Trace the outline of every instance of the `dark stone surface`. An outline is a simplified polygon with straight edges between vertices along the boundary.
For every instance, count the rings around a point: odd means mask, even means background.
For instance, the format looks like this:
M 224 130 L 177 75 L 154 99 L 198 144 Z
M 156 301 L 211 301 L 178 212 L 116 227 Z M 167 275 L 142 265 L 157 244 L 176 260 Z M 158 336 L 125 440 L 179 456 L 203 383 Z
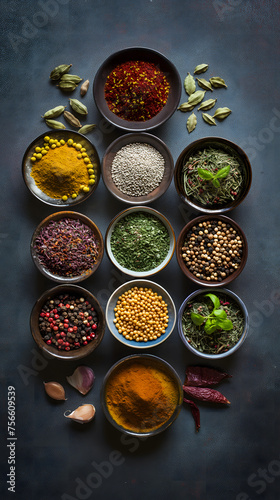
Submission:
M 124 500 L 153 499 L 228 500 L 278 499 L 280 487 L 279 404 L 279 288 L 279 137 L 280 129 L 279 78 L 279 1 L 227 0 L 218 1 L 150 0 L 129 1 L 95 0 L 45 0 L 35 1 L 1 0 L 1 228 L 0 233 L 1 285 L 1 497 L 34 500 L 107 499 Z M 29 315 L 36 299 L 55 284 L 39 274 L 31 260 L 29 246 L 34 229 L 43 218 L 56 210 L 33 198 L 25 186 L 21 174 L 21 160 L 27 146 L 35 137 L 47 130 L 40 116 L 48 109 L 67 102 L 68 98 L 49 82 L 49 72 L 60 63 L 73 63 L 73 73 L 90 79 L 91 85 L 96 71 L 105 58 L 118 49 L 139 45 L 153 48 L 161 52 L 174 63 L 183 79 L 198 63 L 209 63 L 208 76 L 222 76 L 229 86 L 214 92 L 220 106 L 230 106 L 233 114 L 215 127 L 208 127 L 199 114 L 197 129 L 189 135 L 186 129 L 187 114 L 176 112 L 169 121 L 154 131 L 169 147 L 175 161 L 184 147 L 196 139 L 208 136 L 226 137 L 243 148 L 251 160 L 253 175 L 251 191 L 244 203 L 230 214 L 243 228 L 249 242 L 249 255 L 246 267 L 230 288 L 242 298 L 249 311 L 251 323 L 248 339 L 238 352 L 219 363 L 205 363 L 227 370 L 233 377 L 219 387 L 232 403 L 230 409 L 201 404 L 201 431 L 196 434 L 190 411 L 184 406 L 175 423 L 164 434 L 142 442 L 123 437 L 105 421 L 99 398 L 103 377 L 113 363 L 132 352 L 115 341 L 107 329 L 103 342 L 92 356 L 84 361 L 95 370 L 96 382 L 92 391 L 84 398 L 66 383 L 65 376 L 71 374 L 76 365 L 45 360 L 37 351 L 29 330 Z M 126 205 L 112 198 L 101 181 L 95 195 L 75 208 L 93 219 L 104 235 L 109 222 Z M 104 309 L 109 295 L 125 279 L 112 267 L 106 255 L 95 275 L 82 283 L 100 300 Z M 185 298 L 195 288 L 180 271 L 175 255 L 169 265 L 153 279 L 168 289 L 178 309 Z M 176 327 L 171 337 L 162 345 L 150 351 L 171 363 L 183 380 L 185 366 L 201 362 L 184 349 Z M 7 418 L 8 385 L 16 388 L 16 494 L 8 491 L 9 456 Z M 172 183 L 165 195 L 151 205 L 169 217 L 177 237 L 184 224 L 194 215 L 182 205 Z M 89 136 L 102 158 L 107 146 L 123 132 L 106 128 L 94 104 L 91 88 L 84 100 L 89 110 L 88 123 L 97 123 L 97 129 Z M 97 408 L 96 419 L 87 426 L 74 425 L 63 417 L 64 411 L 78 406 L 84 402 L 92 402 Z M 51 402 L 43 391 L 43 381 L 55 380 L 65 384 L 68 400 L 63 403 Z M 181 102 L 187 100 L 183 90 Z

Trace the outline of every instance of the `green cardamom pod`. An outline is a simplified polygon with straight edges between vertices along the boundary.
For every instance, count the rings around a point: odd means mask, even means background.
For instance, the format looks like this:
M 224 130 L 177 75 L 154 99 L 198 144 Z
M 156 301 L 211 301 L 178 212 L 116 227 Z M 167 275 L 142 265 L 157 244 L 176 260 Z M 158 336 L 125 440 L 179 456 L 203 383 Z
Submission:
M 52 119 L 50 118 L 55 118 L 62 114 L 62 113 L 66 107 L 67 106 L 56 106 L 55 108 L 51 109 L 46 112 L 45 113 L 42 117 L 43 118 L 47 118 Z
M 84 135 L 85 135 L 94 129 L 97 126 L 94 124 L 88 124 L 83 126 L 77 131 L 80 133 Z
M 59 80 L 63 74 L 68 73 L 72 65 L 73 64 L 68 65 L 64 64 L 58 66 L 51 71 L 50 75 L 50 79 L 55 80 Z
M 67 111 L 64 111 L 64 117 L 69 124 L 75 127 L 80 128 L 81 126 L 81 124 L 79 120 L 71 113 Z
M 194 115 L 194 111 L 189 117 L 187 121 L 187 129 L 190 134 L 195 128 L 197 123 L 197 118 L 195 114 Z
M 177 109 L 183 112 L 185 112 L 190 111 L 194 109 L 195 105 L 190 105 L 189 103 L 185 102 L 186 103 L 182 103 Z
M 209 79 L 209 80 L 212 86 L 216 88 L 223 87 L 227 88 L 227 86 L 225 82 L 222 78 L 218 77 L 213 77 Z
M 83 96 L 87 93 L 89 86 L 89 80 L 85 80 L 83 84 L 81 85 L 80 90 L 80 95 Z
M 67 74 L 63 74 L 60 80 L 60 81 L 69 82 L 76 84 L 78 84 L 82 81 L 82 77 L 81 79 L 78 75 Z
M 67 91 L 72 91 L 76 89 L 77 86 L 78 85 L 72 82 L 68 82 L 60 81 L 57 86 L 62 90 Z
M 60 122 L 50 119 L 45 119 L 45 123 L 48 124 L 46 125 L 53 129 L 64 129 L 66 128 L 64 124 Z
M 209 83 L 206 79 L 202 78 L 201 79 L 197 78 L 196 79 L 197 81 L 199 86 L 205 90 L 208 90 L 213 91 L 213 89 L 210 82 Z
M 215 119 L 210 115 L 206 113 L 202 113 L 202 116 L 205 122 L 210 125 L 216 125 Z
M 70 105 L 74 111 L 80 114 L 84 115 L 88 114 L 88 111 L 86 106 L 78 100 L 76 99 L 70 99 Z
M 210 110 L 213 106 L 214 108 L 215 102 L 216 104 L 217 99 L 209 99 L 207 100 L 202 102 L 198 110 L 204 110 L 202 111 Z
M 196 67 L 194 71 L 194 74 L 198 74 L 206 72 L 209 66 L 208 64 L 201 64 L 197 66 Z
M 200 90 L 196 91 L 192 94 L 189 96 L 188 100 L 188 104 L 192 105 L 196 105 L 202 101 L 206 92 L 207 91 L 198 91 Z
M 222 107 L 224 108 L 217 108 L 213 116 L 219 120 L 223 120 L 224 119 L 231 114 L 232 111 L 227 107 Z
M 196 86 L 194 78 L 190 73 L 188 73 L 184 81 L 184 87 L 187 94 L 190 95 L 194 93 L 196 89 Z

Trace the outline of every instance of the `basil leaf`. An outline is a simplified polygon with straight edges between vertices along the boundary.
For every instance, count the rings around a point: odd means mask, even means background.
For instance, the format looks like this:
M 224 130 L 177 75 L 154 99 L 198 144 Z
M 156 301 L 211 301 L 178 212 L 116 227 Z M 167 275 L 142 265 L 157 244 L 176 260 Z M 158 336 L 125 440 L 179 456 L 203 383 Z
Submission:
M 228 318 L 227 317 L 226 311 L 222 309 L 217 309 L 213 311 L 213 315 L 221 320 L 224 319 Z
M 213 179 L 214 175 L 212 173 L 205 169 L 199 168 L 198 167 L 197 171 L 199 175 L 202 179 L 209 180 Z
M 218 297 L 216 295 L 209 293 L 210 294 L 206 294 L 205 296 L 210 298 L 213 304 L 215 309 L 218 309 L 220 306 L 220 301 Z
M 217 329 L 216 321 L 214 320 L 208 319 L 205 324 L 204 329 L 207 334 L 211 334 L 215 332 Z
M 220 178 L 225 178 L 229 173 L 230 169 L 230 165 L 227 165 L 229 166 L 224 167 L 217 171 L 217 172 L 214 177 L 215 179 Z
M 233 329 L 233 325 L 231 321 L 232 320 L 226 319 L 222 320 L 218 319 L 216 320 L 217 324 L 217 327 L 222 329 L 225 330 L 229 330 Z
M 202 323 L 206 320 L 205 319 L 202 315 L 192 312 L 191 313 L 191 319 L 195 325 L 199 326 L 203 324 Z
M 213 179 L 212 182 L 213 186 L 217 188 L 221 187 L 220 186 L 220 182 L 216 179 Z

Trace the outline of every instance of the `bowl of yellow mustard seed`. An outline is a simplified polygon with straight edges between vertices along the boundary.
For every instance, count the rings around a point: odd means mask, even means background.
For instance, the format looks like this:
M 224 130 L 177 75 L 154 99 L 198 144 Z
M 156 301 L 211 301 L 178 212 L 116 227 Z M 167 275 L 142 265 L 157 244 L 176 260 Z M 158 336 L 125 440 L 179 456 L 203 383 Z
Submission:
M 85 200 L 94 192 L 98 185 L 100 177 L 100 160 L 96 149 L 92 143 L 84 136 L 80 133 L 68 130 L 56 130 L 50 131 L 46 134 L 42 134 L 33 141 L 26 150 L 22 162 L 22 172 L 25 183 L 32 194 L 41 201 L 49 205 L 60 207 L 68 207 L 79 203 Z
M 107 303 L 105 315 L 108 328 L 115 339 L 129 347 L 136 349 L 142 349 L 151 348 L 159 345 L 169 338 L 174 329 L 176 321 L 176 309 L 173 301 L 169 293 L 163 287 L 156 283 L 149 280 L 138 280 L 128 281 L 116 289 L 112 294 Z

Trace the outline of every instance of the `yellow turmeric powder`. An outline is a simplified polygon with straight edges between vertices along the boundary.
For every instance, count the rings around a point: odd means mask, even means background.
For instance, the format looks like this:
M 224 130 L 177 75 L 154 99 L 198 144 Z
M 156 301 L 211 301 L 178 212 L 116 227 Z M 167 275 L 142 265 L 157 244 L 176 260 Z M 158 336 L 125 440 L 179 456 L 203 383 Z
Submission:
M 180 400 L 180 395 L 175 380 L 164 371 L 148 364 L 132 360 L 128 365 L 120 366 L 116 373 L 112 373 L 107 382 L 105 396 L 107 408 L 113 420 L 124 428 L 131 431 L 139 433 L 145 433 L 158 428 L 172 416 Z
M 70 197 L 75 198 L 81 190 L 87 192 L 92 181 L 90 179 L 94 180 L 94 176 L 90 175 L 88 165 L 90 161 L 88 156 L 83 157 L 78 149 L 66 143 L 54 148 L 49 148 L 44 155 L 39 153 L 32 166 L 31 174 L 38 188 L 51 198 L 57 198 L 65 200 Z

